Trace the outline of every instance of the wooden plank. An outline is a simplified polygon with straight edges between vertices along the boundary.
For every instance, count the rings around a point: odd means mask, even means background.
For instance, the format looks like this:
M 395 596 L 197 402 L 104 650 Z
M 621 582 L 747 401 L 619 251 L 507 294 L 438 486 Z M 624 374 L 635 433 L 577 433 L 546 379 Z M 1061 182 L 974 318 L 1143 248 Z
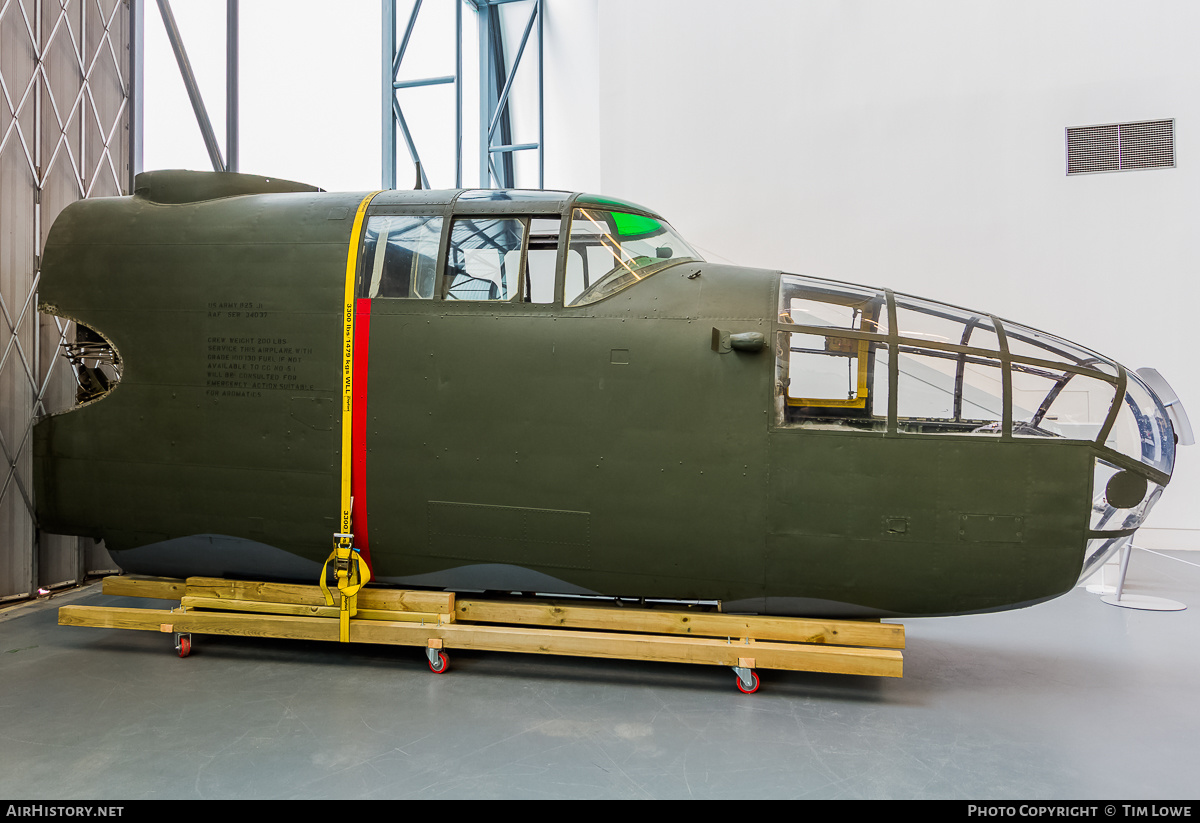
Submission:
M 218 578 L 191 577 L 187 581 L 187 594 L 191 596 L 270 603 L 283 603 L 325 607 L 325 598 L 319 586 L 230 580 Z M 365 588 L 358 594 L 358 607 L 365 609 L 453 614 L 455 593 L 449 592 L 372 588 Z M 335 587 L 329 587 L 335 605 L 340 604 L 340 594 Z
M 341 606 L 308 605 L 194 596 L 189 595 L 181 598 L 181 605 L 189 609 L 196 608 L 242 612 L 249 612 L 339 619 Z M 355 619 L 366 619 L 438 624 L 454 621 L 454 615 L 429 612 L 410 612 L 376 609 L 367 609 L 359 607 Z
M 126 575 L 104 577 L 102 583 L 102 592 L 107 595 L 126 596 L 171 600 L 179 600 L 186 592 L 186 583 L 181 579 Z
M 498 626 L 478 626 L 456 623 L 424 630 L 431 635 L 441 637 L 448 651 L 458 647 L 514 652 L 555 654 L 559 655 L 735 666 L 741 658 L 753 657 L 759 669 L 779 669 L 863 675 L 901 677 L 903 668 L 902 652 L 895 650 L 765 642 L 730 643 L 722 639 L 695 637 L 680 638 L 654 635 L 618 634 L 596 631 L 546 630 Z M 368 642 L 389 642 L 385 637 L 387 622 L 365 622 L 359 625 L 359 638 Z M 417 645 L 407 640 L 392 640 L 407 645 Z
M 59 609 L 59 625 L 169 632 L 230 635 L 277 638 L 339 641 L 339 621 L 323 618 L 257 615 L 209 612 L 67 605 Z
M 904 649 L 904 625 L 858 621 L 749 616 L 704 612 L 569 606 L 560 603 L 466 600 L 458 600 L 455 613 L 460 621 L 595 629 L 713 637 L 749 637 L 761 640 Z
M 464 648 L 501 651 L 736 666 L 739 660 L 753 657 L 758 668 L 901 677 L 903 655 L 897 650 L 867 649 L 750 641 L 735 643 L 713 638 L 691 637 L 682 638 L 589 631 L 552 630 L 453 623 L 438 626 L 386 621 L 352 620 L 349 641 L 427 647 L 430 640 L 441 640 L 445 649 Z M 338 639 L 338 622 L 324 618 L 208 612 L 193 612 L 77 606 L 65 606 L 59 609 L 59 624 L 66 625 L 333 641 Z

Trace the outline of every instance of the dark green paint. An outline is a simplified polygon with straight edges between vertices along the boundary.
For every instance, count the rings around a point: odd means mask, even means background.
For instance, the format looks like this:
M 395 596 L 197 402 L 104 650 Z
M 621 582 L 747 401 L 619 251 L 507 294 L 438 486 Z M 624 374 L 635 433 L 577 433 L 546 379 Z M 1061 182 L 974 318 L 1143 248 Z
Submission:
M 914 615 L 996 610 L 1046 599 L 1070 589 L 1080 569 L 1087 533 L 1093 450 L 1087 443 L 819 431 L 775 426 L 772 348 L 716 351 L 713 333 L 773 335 L 779 272 L 698 263 L 678 264 L 591 306 L 562 308 L 561 261 L 556 305 L 377 298 L 372 304 L 366 470 L 371 554 L 376 578 L 422 575 L 469 563 L 505 563 L 539 571 L 583 589 L 610 595 L 764 602 L 763 610 L 795 610 L 774 597 L 835 601 L 844 612 Z M 42 529 L 103 538 L 115 552 L 187 535 L 226 535 L 272 545 L 318 563 L 328 555 L 339 505 L 340 314 L 353 212 L 364 195 L 292 192 L 236 195 L 255 187 L 248 175 L 226 184 L 204 175 L 173 180 L 143 175 L 138 186 L 159 196 L 83 201 L 66 209 L 49 236 L 40 298 L 43 310 L 77 320 L 102 333 L 122 356 L 124 377 L 106 397 L 42 421 L 34 428 L 38 510 Z M 369 213 L 450 212 L 453 192 L 388 193 L 378 196 Z M 513 204 L 461 203 L 459 213 L 537 213 L 529 200 Z M 575 200 L 560 194 L 546 198 L 545 210 L 567 215 Z M 266 359 L 221 361 L 222 354 Z

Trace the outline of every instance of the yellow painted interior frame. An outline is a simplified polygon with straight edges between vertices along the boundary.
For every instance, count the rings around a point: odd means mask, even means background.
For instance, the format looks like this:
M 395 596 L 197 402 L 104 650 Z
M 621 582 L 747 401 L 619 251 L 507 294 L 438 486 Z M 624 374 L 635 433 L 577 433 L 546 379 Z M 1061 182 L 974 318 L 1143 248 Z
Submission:
M 868 388 L 867 383 L 869 340 L 859 340 L 857 356 L 858 360 L 858 367 L 856 397 L 852 399 L 800 398 L 786 397 L 787 406 L 800 407 L 845 408 L 865 409 L 868 396 Z M 834 334 L 826 334 L 826 338 L 838 337 Z M 789 334 L 789 362 L 790 358 L 790 332 Z

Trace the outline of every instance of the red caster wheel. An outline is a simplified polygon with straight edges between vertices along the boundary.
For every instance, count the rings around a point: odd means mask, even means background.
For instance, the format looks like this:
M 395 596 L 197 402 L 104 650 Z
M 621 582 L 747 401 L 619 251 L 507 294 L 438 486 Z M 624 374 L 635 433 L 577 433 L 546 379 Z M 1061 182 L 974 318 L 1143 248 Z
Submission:
M 448 667 L 448 656 L 442 651 L 428 648 L 427 652 L 429 669 L 434 673 L 440 674 L 445 672 Z
M 180 658 L 185 658 L 190 655 L 191 647 L 191 640 L 189 635 L 181 635 L 176 644 L 177 653 Z
M 736 678 L 736 684 L 739 691 L 745 694 L 753 694 L 759 689 L 760 681 L 757 672 L 753 670 L 748 670 L 748 680 L 744 679 L 742 673 L 739 672 Z

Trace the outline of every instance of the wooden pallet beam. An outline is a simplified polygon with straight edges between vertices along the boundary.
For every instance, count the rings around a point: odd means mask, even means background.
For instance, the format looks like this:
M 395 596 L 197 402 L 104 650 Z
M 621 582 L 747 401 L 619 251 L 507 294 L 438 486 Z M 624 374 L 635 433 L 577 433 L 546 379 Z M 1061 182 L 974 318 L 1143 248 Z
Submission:
M 339 619 L 340 606 L 310 605 L 192 596 L 183 596 L 180 603 L 186 610 L 201 609 L 316 617 Z M 359 607 L 355 619 L 378 620 L 439 624 L 454 621 L 454 615 L 445 613 L 372 609 Z
M 187 595 L 241 601 L 326 606 L 324 595 L 318 586 L 306 585 L 240 581 L 215 578 L 192 577 L 187 579 Z M 453 614 L 455 595 L 450 592 L 371 588 L 365 588 L 358 593 L 358 608 L 365 609 Z M 336 589 L 330 588 L 336 607 L 340 601 L 340 594 Z
M 125 575 L 104 577 L 102 581 L 102 592 L 107 595 L 135 597 L 170 600 L 179 600 L 186 592 L 186 581 L 179 579 Z
M 431 639 L 441 640 L 446 649 L 467 648 L 483 650 L 735 666 L 743 659 L 753 658 L 758 668 L 897 677 L 902 676 L 902 654 L 897 650 L 837 647 L 743 640 L 739 642 L 711 638 L 646 635 L 463 624 L 425 625 L 392 621 L 351 621 L 350 642 L 428 647 Z M 64 605 L 59 611 L 59 624 L 172 632 L 338 641 L 338 622 L 326 618 L 195 611 L 191 612 Z
M 573 606 L 549 602 L 522 603 L 497 600 L 458 600 L 455 614 L 461 622 L 495 623 L 714 637 L 751 637 L 759 640 L 904 649 L 904 625 L 854 621 L 732 615 L 713 612 L 675 611 L 612 607 Z

